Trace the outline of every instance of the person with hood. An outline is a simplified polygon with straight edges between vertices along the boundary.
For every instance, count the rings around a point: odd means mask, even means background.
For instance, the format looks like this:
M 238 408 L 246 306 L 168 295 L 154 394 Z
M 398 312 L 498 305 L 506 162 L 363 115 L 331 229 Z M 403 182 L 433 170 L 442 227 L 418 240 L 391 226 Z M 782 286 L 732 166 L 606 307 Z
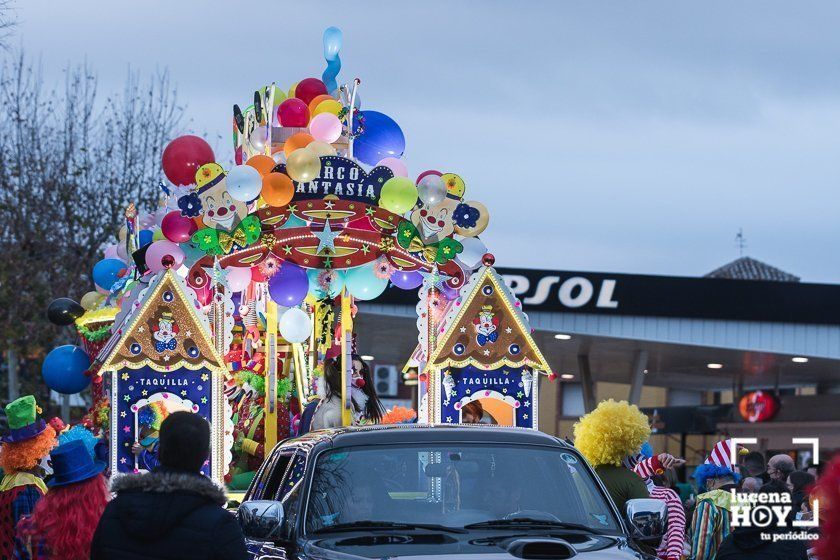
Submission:
M 789 527 L 774 527 L 745 526 L 735 528 L 721 543 L 717 553 L 716 560 L 807 560 L 808 556 L 807 547 L 802 540 L 785 538 L 773 538 L 776 534 L 790 532 Z M 784 494 L 790 495 L 789 491 L 785 485 L 778 481 L 773 481 L 762 486 L 757 494 L 769 497 Z
M 49 491 L 37 504 L 32 515 L 23 517 L 17 526 L 14 559 L 19 560 L 87 560 L 90 556 L 90 548 L 92 537 L 109 498 L 107 483 L 102 473 L 106 467 L 104 462 L 94 460 L 91 450 L 82 440 L 76 439 L 60 445 L 50 453 L 54 472 L 52 478 L 47 484 Z
M 210 453 L 210 426 L 206 420 L 195 414 L 179 411 L 171 414 L 161 423 L 159 434 L 159 468 L 149 473 L 124 475 L 113 481 L 112 490 L 117 495 L 105 509 L 94 536 L 91 548 L 91 560 L 145 560 L 177 558 L 181 560 L 246 560 L 248 556 L 244 539 L 235 517 L 225 509 L 226 499 L 224 488 L 199 473 Z
M 43 480 L 44 470 L 40 465 L 57 443 L 55 429 L 37 416 L 40 411 L 33 395 L 27 395 L 12 402 L 6 407 L 9 429 L 9 433 L 3 437 L 0 449 L 0 467 L 5 473 L 0 484 L 0 558 L 12 558 L 15 542 L 15 527 L 23 516 L 32 514 L 38 502 L 47 492 L 47 487 Z
M 698 492 L 703 492 L 698 495 L 690 529 L 691 545 L 691 553 L 689 557 L 695 560 L 715 560 L 720 543 L 730 534 L 730 523 L 732 504 L 732 489 L 736 490 L 740 475 L 734 472 L 730 456 L 731 440 L 722 440 L 715 445 L 705 463 L 697 467 L 693 475 L 698 487 Z

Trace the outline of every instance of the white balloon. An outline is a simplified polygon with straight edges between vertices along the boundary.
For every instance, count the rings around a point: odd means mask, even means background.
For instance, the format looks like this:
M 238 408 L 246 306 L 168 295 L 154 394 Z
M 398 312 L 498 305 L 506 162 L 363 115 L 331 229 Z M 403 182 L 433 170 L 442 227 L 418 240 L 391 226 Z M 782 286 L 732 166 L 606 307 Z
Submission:
M 252 131 L 249 136 L 249 142 L 256 150 L 261 152 L 265 149 L 268 138 L 267 135 L 267 131 L 265 126 L 259 126 Z
M 487 247 L 478 237 L 460 239 L 460 241 L 463 246 L 463 251 L 458 255 L 457 260 L 459 261 L 470 270 L 478 268 L 482 263 L 483 257 L 487 252 Z
M 447 190 L 441 176 L 430 174 L 423 177 L 417 184 L 419 198 L 425 206 L 433 206 L 441 202 L 447 196 Z
M 279 317 L 278 326 L 279 331 L 285 340 L 291 343 L 299 343 L 303 342 L 309 338 L 312 332 L 312 324 L 309 315 L 304 311 L 299 308 L 290 308 Z
M 241 165 L 233 167 L 226 177 L 227 190 L 231 197 L 236 200 L 244 202 L 248 202 L 255 199 L 260 194 L 262 187 L 262 177 L 256 169 L 247 165 Z

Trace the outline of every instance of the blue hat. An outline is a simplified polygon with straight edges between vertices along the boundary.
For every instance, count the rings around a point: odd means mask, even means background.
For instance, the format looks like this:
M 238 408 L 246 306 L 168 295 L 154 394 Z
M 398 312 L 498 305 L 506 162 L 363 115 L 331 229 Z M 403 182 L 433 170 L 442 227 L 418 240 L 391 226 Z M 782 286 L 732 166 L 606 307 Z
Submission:
M 74 440 L 57 446 L 50 454 L 54 473 L 53 478 L 46 484 L 50 487 L 59 487 L 83 481 L 91 478 L 104 471 L 106 464 L 101 461 L 94 461 L 84 443 L 80 440 Z

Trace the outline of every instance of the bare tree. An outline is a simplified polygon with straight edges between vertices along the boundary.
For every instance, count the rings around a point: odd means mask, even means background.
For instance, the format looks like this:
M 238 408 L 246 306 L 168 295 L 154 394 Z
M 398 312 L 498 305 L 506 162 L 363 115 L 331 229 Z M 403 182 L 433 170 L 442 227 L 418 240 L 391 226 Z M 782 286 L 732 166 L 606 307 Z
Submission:
M 154 209 L 159 196 L 160 158 L 164 146 L 179 126 L 183 111 L 176 103 L 176 93 L 164 71 L 141 85 L 138 75 L 129 72 L 124 91 L 98 101 L 96 76 L 85 65 L 66 69 L 64 83 L 56 89 L 46 89 L 40 70 L 20 56 L 0 68 L 0 260 L 0 307 L 0 347 L 14 351 L 36 366 L 42 356 L 57 342 L 72 340 L 72 331 L 51 326 L 43 314 L 50 300 L 62 296 L 77 298 L 93 287 L 90 274 L 104 244 L 115 241 L 125 207 L 132 201 L 140 208 Z M 22 389 L 31 390 L 41 386 L 39 374 L 21 377 Z

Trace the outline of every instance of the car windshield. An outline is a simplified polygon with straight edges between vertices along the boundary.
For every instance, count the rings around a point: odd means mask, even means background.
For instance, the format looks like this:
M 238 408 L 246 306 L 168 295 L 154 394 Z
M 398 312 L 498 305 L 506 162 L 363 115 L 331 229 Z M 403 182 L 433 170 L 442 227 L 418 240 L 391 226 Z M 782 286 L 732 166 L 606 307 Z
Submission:
M 337 448 L 321 454 L 317 459 L 306 511 L 305 532 L 327 532 L 334 528 L 370 525 L 405 524 L 420 524 L 462 528 L 492 521 L 530 520 L 537 523 L 613 533 L 619 531 L 618 524 L 608 504 L 576 453 L 564 449 L 528 445 L 500 446 L 459 444 L 449 445 L 399 445 Z

